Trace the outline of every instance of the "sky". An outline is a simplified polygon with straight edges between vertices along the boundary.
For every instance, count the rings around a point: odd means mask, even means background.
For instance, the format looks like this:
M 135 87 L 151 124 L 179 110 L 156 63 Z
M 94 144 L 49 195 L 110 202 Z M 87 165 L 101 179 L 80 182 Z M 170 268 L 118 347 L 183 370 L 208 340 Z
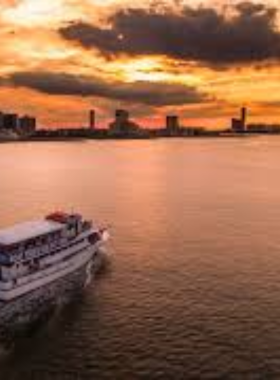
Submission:
M 129 109 L 132 118 L 144 127 L 158 127 L 163 125 L 165 114 L 180 114 L 182 125 L 221 128 L 229 125 L 231 117 L 237 116 L 241 106 L 249 107 L 250 122 L 280 123 L 280 0 L 250 0 L 246 1 L 228 0 L 144 0 L 140 2 L 123 0 L 1 0 L 0 5 L 0 107 L 2 111 L 36 115 L 41 127 L 75 127 L 87 125 L 88 110 L 92 108 L 96 109 L 98 125 L 104 127 L 113 119 L 115 108 Z

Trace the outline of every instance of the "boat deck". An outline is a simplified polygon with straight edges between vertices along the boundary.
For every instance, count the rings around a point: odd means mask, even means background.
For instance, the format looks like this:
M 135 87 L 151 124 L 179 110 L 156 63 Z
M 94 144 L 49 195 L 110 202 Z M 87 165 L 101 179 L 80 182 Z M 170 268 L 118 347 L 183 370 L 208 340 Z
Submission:
M 9 246 L 23 242 L 37 237 L 46 235 L 55 232 L 57 232 L 65 228 L 64 224 L 48 220 L 42 219 L 43 220 L 38 220 L 26 222 L 4 229 L 0 229 L 0 246 Z

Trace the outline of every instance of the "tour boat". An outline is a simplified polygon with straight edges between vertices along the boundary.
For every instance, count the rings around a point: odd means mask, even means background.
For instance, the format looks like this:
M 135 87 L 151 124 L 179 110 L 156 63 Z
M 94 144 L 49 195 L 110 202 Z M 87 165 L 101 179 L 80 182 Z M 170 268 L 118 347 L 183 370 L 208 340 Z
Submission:
M 36 300 L 35 307 L 51 292 L 54 298 L 66 278 L 69 284 L 80 272 L 84 283 L 88 283 L 93 269 L 100 260 L 99 253 L 108 237 L 107 230 L 94 227 L 91 221 L 86 220 L 79 214 L 68 214 L 61 212 L 55 212 L 40 220 L 26 222 L 0 231 L 0 306 L 12 303 L 20 299 L 20 310 L 24 310 L 25 298 L 28 302 Z

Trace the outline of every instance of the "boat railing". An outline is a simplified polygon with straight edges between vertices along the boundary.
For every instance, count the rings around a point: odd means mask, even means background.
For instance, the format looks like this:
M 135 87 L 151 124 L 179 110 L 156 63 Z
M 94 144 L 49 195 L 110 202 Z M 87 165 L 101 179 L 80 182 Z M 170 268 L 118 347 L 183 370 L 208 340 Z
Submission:
M 13 289 L 13 285 L 14 285 L 13 281 L 7 281 L 1 280 L 0 283 L 0 290 L 5 290 L 5 291 Z

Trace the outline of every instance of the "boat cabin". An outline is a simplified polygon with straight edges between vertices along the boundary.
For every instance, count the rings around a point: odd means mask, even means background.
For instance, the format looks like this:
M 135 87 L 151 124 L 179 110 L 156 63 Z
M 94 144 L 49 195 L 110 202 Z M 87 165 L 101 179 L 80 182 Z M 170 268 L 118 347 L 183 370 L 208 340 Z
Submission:
M 41 220 L 22 223 L 6 229 L 0 230 L 0 281 L 10 281 L 31 272 L 39 269 L 40 259 L 49 255 L 55 254 L 60 249 L 68 245 L 70 241 L 74 239 L 80 234 L 91 227 L 91 222 L 83 221 L 81 215 L 70 215 L 62 213 L 54 213 Z

